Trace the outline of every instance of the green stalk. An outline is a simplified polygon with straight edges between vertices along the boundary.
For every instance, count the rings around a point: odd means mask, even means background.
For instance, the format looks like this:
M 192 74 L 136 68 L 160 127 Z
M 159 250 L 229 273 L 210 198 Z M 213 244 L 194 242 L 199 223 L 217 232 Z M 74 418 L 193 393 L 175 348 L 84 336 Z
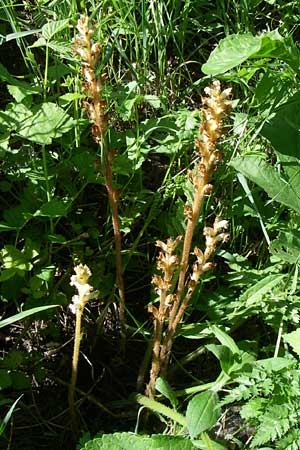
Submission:
M 172 409 L 154 400 L 140 394 L 139 394 L 135 396 L 135 400 L 140 404 L 150 409 L 155 412 L 163 415 L 178 423 L 184 427 L 186 428 L 187 426 L 187 422 L 185 417 L 179 413 Z

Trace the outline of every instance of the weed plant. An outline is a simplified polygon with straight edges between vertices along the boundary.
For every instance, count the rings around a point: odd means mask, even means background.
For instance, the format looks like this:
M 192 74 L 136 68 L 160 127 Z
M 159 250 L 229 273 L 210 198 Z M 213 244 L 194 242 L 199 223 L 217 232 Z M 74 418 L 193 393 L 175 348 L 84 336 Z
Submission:
M 74 448 L 67 393 L 82 436 L 77 445 L 79 449 L 155 448 L 190 449 L 300 449 L 299 426 L 299 211 L 299 21 L 300 11 L 298 2 L 256 0 L 230 1 L 173 0 L 105 1 L 41 0 L 34 2 L 1 1 L 0 54 L 1 104 L 0 119 L 1 191 L 1 271 L 0 276 L 1 334 L 0 385 L 1 449 Z M 205 135 L 205 114 L 200 112 L 201 98 L 215 79 L 233 92 L 232 111 L 227 132 L 218 143 L 224 160 L 208 173 L 214 187 L 194 219 L 193 247 L 196 259 L 202 258 L 208 236 L 215 238 L 226 231 L 217 227 L 226 218 L 231 239 L 222 248 L 214 249 L 202 263 L 216 266 L 200 275 L 189 296 L 192 279 L 186 276 L 190 247 L 175 237 L 187 233 L 191 211 L 184 206 L 193 204 L 198 165 L 203 154 L 194 156 L 194 142 L 202 143 Z M 69 281 L 75 268 L 87 265 L 93 273 L 90 283 L 101 296 L 87 302 L 76 335 L 76 355 L 70 387 L 75 321 L 68 305 L 74 293 Z M 79 44 L 77 24 L 81 14 L 89 17 L 93 30 L 95 64 L 82 57 L 84 33 Z M 151 398 L 144 395 L 154 339 L 154 355 L 164 353 L 158 372 L 153 365 L 147 392 Z M 170 305 L 171 316 L 158 317 L 163 296 L 179 294 Z M 126 317 L 126 345 L 122 352 L 120 305 Z M 160 248 L 159 265 L 164 272 L 158 275 L 155 241 Z M 161 288 L 161 280 L 172 285 L 166 293 Z M 98 101 L 101 121 L 93 117 Z M 74 45 L 81 48 L 81 61 L 74 53 Z M 119 223 L 119 243 L 115 242 L 117 216 Z M 94 82 L 94 92 L 81 82 Z M 166 268 L 167 257 L 177 266 Z M 137 383 L 142 393 L 134 395 Z

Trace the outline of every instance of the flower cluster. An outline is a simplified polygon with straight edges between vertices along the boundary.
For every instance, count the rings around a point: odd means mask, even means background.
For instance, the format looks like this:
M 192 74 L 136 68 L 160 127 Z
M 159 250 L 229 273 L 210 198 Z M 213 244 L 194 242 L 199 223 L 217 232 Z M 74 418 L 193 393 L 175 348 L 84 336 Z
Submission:
M 209 260 L 214 253 L 219 242 L 226 243 L 229 239 L 229 234 L 223 231 L 227 229 L 228 225 L 228 221 L 217 218 L 216 217 L 213 227 L 205 227 L 203 231 L 206 240 L 205 251 L 203 252 L 196 246 L 194 250 L 194 254 L 196 257 L 196 261 L 193 265 L 193 270 L 188 285 L 189 289 L 193 289 L 198 282 L 202 274 L 214 268 L 214 264 Z
M 87 283 L 91 275 L 91 272 L 87 265 L 80 264 L 74 267 L 76 275 L 72 275 L 70 285 L 75 287 L 79 294 L 72 296 L 72 302 L 69 306 L 72 313 L 75 314 L 79 311 L 83 311 L 85 305 L 89 300 L 97 297 L 99 293 L 98 291 L 93 291 L 93 287 Z
M 101 54 L 101 45 L 97 42 L 92 44 L 93 29 L 89 27 L 89 22 L 88 17 L 82 15 L 78 21 L 77 27 L 80 37 L 75 40 L 73 50 L 76 55 L 80 56 L 82 63 L 82 67 L 81 71 L 85 80 L 82 85 L 82 87 L 87 96 L 87 101 L 82 102 L 90 120 L 93 124 L 92 129 L 92 133 L 98 145 L 101 141 L 102 137 L 105 133 L 107 128 L 106 102 L 101 97 L 105 75 L 96 76 L 96 70 Z

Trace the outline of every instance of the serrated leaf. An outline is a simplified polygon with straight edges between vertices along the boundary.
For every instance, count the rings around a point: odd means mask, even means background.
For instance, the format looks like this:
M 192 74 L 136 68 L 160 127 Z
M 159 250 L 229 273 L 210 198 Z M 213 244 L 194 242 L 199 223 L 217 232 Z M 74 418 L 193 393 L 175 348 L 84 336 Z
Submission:
M 299 356 L 300 356 L 300 329 L 297 329 L 297 330 L 287 334 L 283 335 L 284 340 L 290 345 L 295 353 Z
M 51 21 L 47 22 L 42 28 L 41 33 L 42 31 L 42 35 L 46 40 L 50 41 L 55 34 L 61 31 L 69 25 L 69 19 L 63 19 L 65 20 Z
M 218 397 L 216 393 L 212 391 L 207 391 L 194 396 L 188 405 L 186 413 L 186 417 L 188 430 L 192 439 L 197 437 L 201 433 L 205 431 L 210 429 L 218 420 L 220 416 L 220 410 L 217 405 L 218 403 Z
M 151 436 L 142 436 L 131 433 L 119 432 L 121 433 L 105 434 L 101 437 L 88 442 L 79 450 L 155 450 L 194 450 L 195 448 L 191 441 L 182 437 L 178 436 L 155 435 Z
M 71 130 L 75 123 L 75 122 L 64 110 L 54 103 L 43 103 L 43 104 L 32 109 L 31 114 L 23 121 L 18 123 L 17 134 L 33 142 L 41 144 L 51 144 L 53 139 L 60 137 L 65 133 Z
M 32 87 L 31 85 L 23 83 L 25 84 L 23 85 L 7 85 L 7 88 L 11 96 L 12 95 L 16 101 L 17 102 L 21 102 L 27 97 L 33 94 L 38 94 L 41 90 L 37 87 Z
M 256 155 L 246 155 L 235 159 L 229 164 L 239 172 L 265 190 L 271 199 L 290 207 L 300 213 L 300 186 L 294 186 L 289 183 L 289 179 L 283 179 L 276 169 L 266 162 L 263 157 Z

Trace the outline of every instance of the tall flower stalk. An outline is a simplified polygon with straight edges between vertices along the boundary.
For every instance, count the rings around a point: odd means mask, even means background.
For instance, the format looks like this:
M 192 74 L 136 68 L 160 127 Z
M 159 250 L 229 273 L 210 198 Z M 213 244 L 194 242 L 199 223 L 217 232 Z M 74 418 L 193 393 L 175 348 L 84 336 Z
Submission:
M 193 253 L 195 259 L 190 272 L 188 272 L 193 235 L 205 197 L 211 193 L 213 187 L 210 181 L 218 163 L 221 158 L 221 154 L 216 145 L 222 133 L 224 117 L 230 108 L 228 100 L 232 89 L 221 90 L 220 81 L 214 81 L 211 87 L 205 88 L 206 97 L 202 98 L 203 106 L 201 110 L 203 118 L 200 127 L 200 138 L 195 141 L 195 146 L 200 158 L 194 169 L 187 172 L 194 188 L 194 196 L 192 205 L 186 205 L 184 212 L 187 224 L 183 242 L 183 247 L 181 259 L 173 254 L 181 238 L 174 240 L 169 239 L 166 245 L 158 240 L 157 244 L 162 250 L 158 257 L 157 268 L 162 272 L 162 276 L 155 275 L 152 281 L 159 296 L 159 309 L 152 305 L 148 307 L 154 318 L 154 338 L 152 364 L 149 383 L 146 390 L 148 395 L 153 397 L 155 393 L 155 385 L 157 377 L 166 375 L 174 336 L 176 329 L 182 319 L 194 291 L 203 273 L 215 267 L 211 260 L 219 242 L 226 242 L 230 237 L 225 231 L 227 227 L 227 221 L 216 218 L 212 227 L 205 227 L 203 231 L 205 238 L 205 251 L 195 247 Z M 177 284 L 174 290 L 175 279 L 173 275 L 179 270 L 179 275 Z
M 82 87 L 87 97 L 83 104 L 92 125 L 92 131 L 95 141 L 100 145 L 102 169 L 105 180 L 105 184 L 112 216 L 116 256 L 116 283 L 118 288 L 119 298 L 119 303 L 118 308 L 122 339 L 123 343 L 125 338 L 125 291 L 122 265 L 120 224 L 118 208 L 119 191 L 113 185 L 112 163 L 115 155 L 114 151 L 109 150 L 106 136 L 108 123 L 106 109 L 106 102 L 102 95 L 105 78 L 104 74 L 97 76 L 96 73 L 102 51 L 101 46 L 98 42 L 93 43 L 92 39 L 94 30 L 89 25 L 89 18 L 82 15 L 78 21 L 77 28 L 79 32 L 79 36 L 76 40 L 74 46 L 74 52 L 81 58 L 82 64 L 82 73 L 84 80 Z
M 77 294 L 73 296 L 70 306 L 72 313 L 76 315 L 75 331 L 73 352 L 71 381 L 69 387 L 69 407 L 73 425 L 76 426 L 75 392 L 75 390 L 77 379 L 81 337 L 81 326 L 84 309 L 86 304 L 89 300 L 98 296 L 99 292 L 97 291 L 93 291 L 93 287 L 87 283 L 91 275 L 91 272 L 87 265 L 78 264 L 80 265 L 74 267 L 75 275 L 72 275 L 70 285 L 75 287 L 77 291 Z

